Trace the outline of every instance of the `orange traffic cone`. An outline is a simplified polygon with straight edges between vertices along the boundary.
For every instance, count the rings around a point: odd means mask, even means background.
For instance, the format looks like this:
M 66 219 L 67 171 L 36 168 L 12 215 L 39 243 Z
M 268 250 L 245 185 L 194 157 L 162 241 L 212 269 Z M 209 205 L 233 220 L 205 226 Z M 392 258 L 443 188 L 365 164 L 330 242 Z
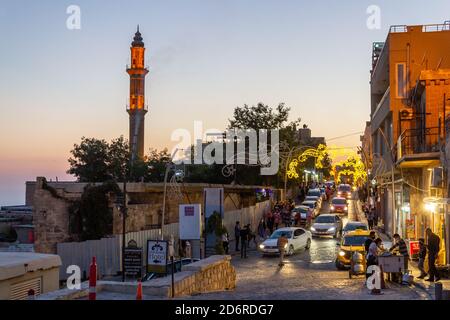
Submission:
M 136 298 L 136 300 L 142 300 L 142 283 L 139 279 L 138 284 Z

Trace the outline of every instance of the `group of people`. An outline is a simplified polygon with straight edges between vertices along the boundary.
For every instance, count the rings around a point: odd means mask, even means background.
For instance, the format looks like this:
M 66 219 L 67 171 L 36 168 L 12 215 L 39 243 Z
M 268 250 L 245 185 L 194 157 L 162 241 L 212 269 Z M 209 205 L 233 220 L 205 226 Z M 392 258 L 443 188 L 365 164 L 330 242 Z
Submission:
M 245 227 L 241 227 L 240 222 L 236 221 L 234 232 L 235 234 L 235 251 L 237 252 L 241 251 L 241 258 L 247 258 L 247 249 L 250 245 L 251 241 L 255 242 L 255 247 L 257 244 L 256 239 L 256 235 L 252 232 L 250 223 L 244 226 Z M 240 244 L 240 248 L 239 250 L 239 246 Z M 258 229 L 260 228 L 259 226 Z M 228 243 L 227 246 L 228 248 Z
M 370 230 L 371 230 L 378 226 L 378 214 L 374 206 L 366 205 L 364 205 L 363 208 L 364 213 L 366 218 L 368 222 L 368 226 Z
M 428 240 L 427 245 L 424 238 L 419 239 L 419 262 L 418 266 L 421 272 L 420 279 L 426 278 L 427 273 L 424 268 L 425 259 L 428 253 L 428 260 L 429 278 L 425 280 L 431 282 L 440 280 L 435 264 L 438 256 L 440 243 L 440 239 L 438 235 L 434 234 L 430 228 L 426 228 L 426 233 Z M 366 240 L 365 245 L 367 268 L 371 265 L 378 265 L 378 259 L 379 255 L 386 251 L 381 238 L 376 238 L 376 234 L 375 231 L 371 231 L 368 239 Z M 408 266 L 410 257 L 406 242 L 399 234 L 393 234 L 394 243 L 388 251 L 392 252 L 398 249 L 398 253 L 404 257 L 404 270 L 408 272 Z M 366 278 L 371 275 L 366 274 Z

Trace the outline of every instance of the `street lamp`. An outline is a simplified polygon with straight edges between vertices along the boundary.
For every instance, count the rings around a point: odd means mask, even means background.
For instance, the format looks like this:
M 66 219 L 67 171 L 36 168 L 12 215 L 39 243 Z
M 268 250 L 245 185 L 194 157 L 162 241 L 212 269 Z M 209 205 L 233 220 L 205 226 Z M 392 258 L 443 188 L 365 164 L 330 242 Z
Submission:
M 116 197 L 115 205 L 119 212 L 121 213 L 122 217 L 122 282 L 125 282 L 125 253 L 126 231 L 126 219 L 127 215 L 126 186 L 126 180 L 125 178 L 124 183 L 123 194 L 120 195 Z
M 175 170 L 176 168 L 175 163 L 174 165 L 173 160 L 176 154 L 179 150 L 180 149 L 176 148 L 173 153 L 171 157 L 171 159 L 169 163 L 167 163 L 165 172 L 164 181 L 163 206 L 162 209 L 161 234 L 161 240 L 163 240 L 163 230 L 165 218 L 166 199 L 167 187 L 167 183 L 168 175 L 171 170 Z M 181 180 L 183 176 L 184 178 L 184 172 L 181 176 L 180 172 L 182 170 L 178 170 L 175 174 L 178 172 L 178 178 L 177 177 L 177 176 L 174 178 L 178 179 L 181 177 Z

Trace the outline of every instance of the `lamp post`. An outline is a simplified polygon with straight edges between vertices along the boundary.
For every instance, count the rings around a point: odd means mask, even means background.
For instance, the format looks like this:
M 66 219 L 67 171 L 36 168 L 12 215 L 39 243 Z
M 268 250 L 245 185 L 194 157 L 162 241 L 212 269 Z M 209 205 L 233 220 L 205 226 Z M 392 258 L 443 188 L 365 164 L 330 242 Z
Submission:
M 163 201 L 162 212 L 161 231 L 161 240 L 163 240 L 163 230 L 165 218 L 166 199 L 167 187 L 167 181 L 169 172 L 175 168 L 175 165 L 173 164 L 173 160 L 176 154 L 179 150 L 180 149 L 176 148 L 173 153 L 171 157 L 171 160 L 166 166 L 165 174 L 164 178 L 164 182 Z
M 395 175 L 394 168 L 395 162 L 394 158 L 392 154 L 393 150 L 391 145 L 388 140 L 384 132 L 381 128 L 378 128 L 385 142 L 389 149 L 389 153 L 391 162 L 391 178 L 392 198 L 392 208 L 393 212 L 392 217 L 392 234 L 396 234 L 396 213 L 395 206 L 396 208 L 395 195 Z
M 126 232 L 126 227 L 127 207 L 127 203 L 126 196 L 127 198 L 127 193 L 126 189 L 127 185 L 126 179 L 124 179 L 123 191 L 123 195 L 117 197 L 116 202 L 116 206 L 122 216 L 122 260 L 122 282 L 125 282 L 125 252 Z

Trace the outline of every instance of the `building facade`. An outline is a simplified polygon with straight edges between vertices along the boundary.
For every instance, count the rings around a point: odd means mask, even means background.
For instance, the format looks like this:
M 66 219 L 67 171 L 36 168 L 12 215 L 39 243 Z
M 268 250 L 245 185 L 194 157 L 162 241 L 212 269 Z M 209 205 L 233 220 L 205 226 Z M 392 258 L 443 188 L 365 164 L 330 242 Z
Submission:
M 445 173 L 443 160 L 445 156 L 446 119 L 450 111 L 447 99 L 450 95 L 449 79 L 450 57 L 450 22 L 440 25 L 392 26 L 385 43 L 374 43 L 372 57 L 373 61 L 371 75 L 371 117 L 372 155 L 373 159 L 372 174 L 376 179 L 377 195 L 377 204 L 386 234 L 398 233 L 406 239 L 413 240 L 425 238 L 425 228 L 430 228 L 442 238 L 441 254 L 437 264 L 447 264 L 448 240 L 445 234 L 448 234 L 447 211 L 447 187 L 444 182 Z

